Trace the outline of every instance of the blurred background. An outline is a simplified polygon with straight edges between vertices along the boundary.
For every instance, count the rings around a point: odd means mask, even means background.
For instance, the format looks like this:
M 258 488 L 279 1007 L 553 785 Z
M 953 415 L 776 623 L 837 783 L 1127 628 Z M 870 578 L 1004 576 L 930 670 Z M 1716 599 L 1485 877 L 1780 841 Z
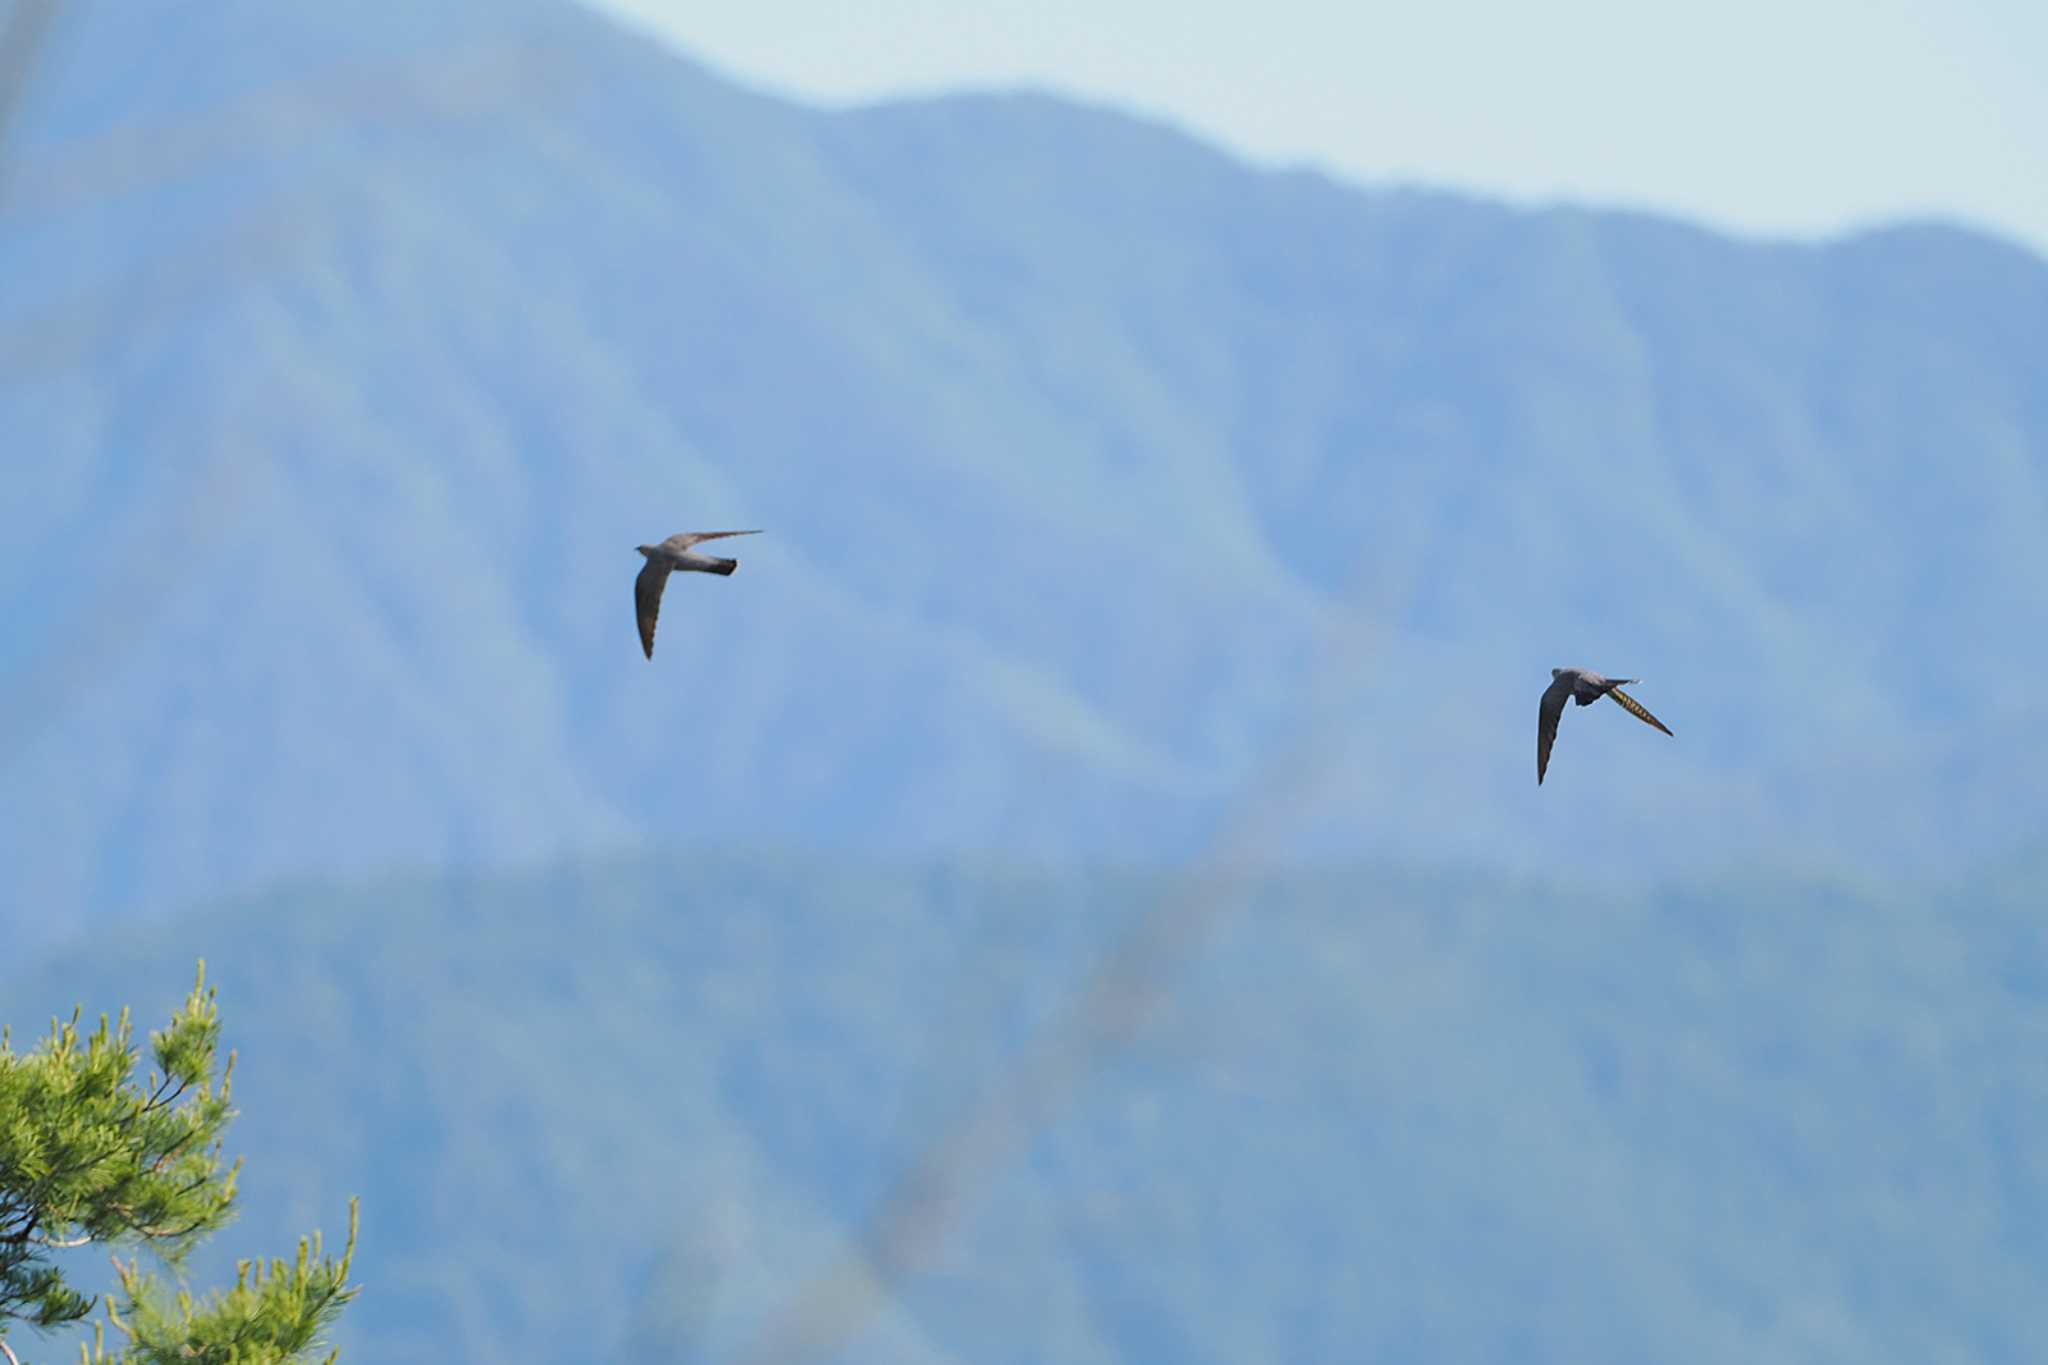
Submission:
M 0 51 L 0 1017 L 24 1036 L 77 1003 L 162 1022 L 205 956 L 238 1060 L 244 1214 L 194 1279 L 364 1210 L 344 1361 L 2031 1361 L 2048 1357 L 2048 832 L 2048 93 L 2025 55 L 2048 47 L 2038 6 L 1731 5 L 1706 17 L 1582 0 L 1536 13 L 1468 2 L 1418 14 L 1296 0 L 1260 9 L 1137 0 L 976 6 L 438 0 L 12 0 Z M 673 581 L 651 663 L 632 624 L 633 547 L 681 530 L 749 526 L 736 576 Z M 1561 664 L 1632 677 L 1670 739 L 1605 706 L 1568 713 L 1545 785 L 1533 782 L 1536 699 Z

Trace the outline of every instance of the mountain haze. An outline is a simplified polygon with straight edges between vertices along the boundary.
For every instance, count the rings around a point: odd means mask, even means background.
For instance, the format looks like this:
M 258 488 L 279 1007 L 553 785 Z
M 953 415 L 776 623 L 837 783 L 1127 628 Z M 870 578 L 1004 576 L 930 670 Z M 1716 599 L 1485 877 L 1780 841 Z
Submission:
M 2048 747 L 2048 438 L 2048 264 L 1967 230 L 1907 225 L 1818 246 L 1734 240 L 1665 221 L 1572 208 L 1538 211 L 1250 167 L 1159 125 L 1029 94 L 964 96 L 829 114 L 749 92 L 565 3 L 134 3 L 72 11 L 25 106 L 0 224 L 0 419 L 14 472 L 0 548 L 0 860 L 27 939 L 105 911 L 155 908 L 300 873 L 397 865 L 488 866 L 660 839 L 1150 859 L 1188 851 L 1272 792 L 1300 801 L 1279 853 L 1342 850 L 1624 879 L 1756 859 L 1922 872 L 1960 866 L 2032 830 L 2025 797 Z M 654 664 L 641 661 L 631 621 L 632 546 L 683 528 L 762 525 L 733 579 L 674 584 Z M 1547 786 L 1533 787 L 1533 710 L 1552 665 L 1638 676 L 1671 741 L 1603 707 L 1567 719 Z
M 2039 1361 L 2048 1346 L 2035 1288 L 2048 1271 L 2048 1070 L 2040 1058 L 2048 966 L 2040 860 L 1992 878 L 1909 892 L 1830 879 L 1724 880 L 1638 893 L 1358 866 L 1249 883 L 1176 971 L 1152 980 L 1160 1006 L 1009 1159 L 970 1167 L 953 1213 L 891 1302 L 832 1360 L 901 1361 L 1694 1363 Z M 204 951 L 237 1062 L 230 1152 L 245 1155 L 243 1218 L 212 1250 L 229 1258 L 342 1224 L 348 1196 L 362 1196 L 361 1297 L 342 1321 L 343 1360 L 734 1361 L 862 1227 L 889 1188 L 949 1123 L 1015 1082 L 1019 1056 L 1078 1000 L 1095 962 L 1142 915 L 1191 891 L 1170 878 L 803 857 L 672 855 L 553 866 L 520 876 L 387 878 L 355 887 L 294 887 L 70 948 L 0 983 L 19 1040 L 51 1014 L 133 1003 L 140 1026 L 160 1023 Z

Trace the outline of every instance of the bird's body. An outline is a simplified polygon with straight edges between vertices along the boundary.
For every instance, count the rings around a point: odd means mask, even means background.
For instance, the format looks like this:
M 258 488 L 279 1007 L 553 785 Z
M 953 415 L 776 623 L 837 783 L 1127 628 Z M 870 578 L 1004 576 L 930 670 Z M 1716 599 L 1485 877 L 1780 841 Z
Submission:
M 669 574 L 680 571 L 701 572 L 729 576 L 736 570 L 739 561 L 696 552 L 693 547 L 704 541 L 735 536 L 757 534 L 756 530 L 678 533 L 657 544 L 635 547 L 647 561 L 635 581 L 636 615 L 645 654 L 650 661 L 661 600 Z
M 1573 668 L 1553 668 L 1553 680 L 1540 699 L 1537 753 L 1538 785 L 1542 783 L 1563 710 L 1568 699 L 1582 706 L 1590 705 L 1603 697 L 1609 697 L 1639 719 L 1667 735 L 1673 733 L 1639 703 L 1620 689 L 1623 684 L 1635 684 L 1639 679 L 1609 679 L 1588 670 Z

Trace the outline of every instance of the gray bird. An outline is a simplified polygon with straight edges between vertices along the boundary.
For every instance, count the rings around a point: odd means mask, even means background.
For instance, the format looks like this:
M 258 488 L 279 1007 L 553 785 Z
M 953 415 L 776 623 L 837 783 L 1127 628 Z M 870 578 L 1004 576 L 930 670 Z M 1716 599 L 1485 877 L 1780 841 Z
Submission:
M 1568 699 L 1586 707 L 1606 695 L 1637 718 L 1669 736 L 1673 733 L 1637 701 L 1620 690 L 1622 684 L 1635 684 L 1640 679 L 1612 679 L 1578 668 L 1553 668 L 1553 682 L 1541 696 L 1537 745 L 1538 785 L 1542 783 L 1563 710 Z
M 639 630 L 646 657 L 651 660 L 657 621 L 662 596 L 670 573 L 678 571 L 693 571 L 730 576 L 738 566 L 738 560 L 697 553 L 691 548 L 704 541 L 735 536 L 757 534 L 759 530 L 678 533 L 655 545 L 641 545 L 635 548 L 648 561 L 635 579 L 635 599 Z

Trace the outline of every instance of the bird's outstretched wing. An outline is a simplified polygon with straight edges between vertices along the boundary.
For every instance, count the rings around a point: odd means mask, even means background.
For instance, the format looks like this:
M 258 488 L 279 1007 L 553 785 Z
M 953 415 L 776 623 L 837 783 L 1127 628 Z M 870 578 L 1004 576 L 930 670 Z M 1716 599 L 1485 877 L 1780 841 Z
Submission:
M 671 571 L 667 566 L 650 558 L 635 579 L 636 612 L 641 640 L 646 657 L 651 660 L 658 615 L 663 592 Z
M 682 533 L 669 537 L 663 544 L 664 548 L 680 553 L 689 549 L 695 545 L 709 540 L 762 533 L 757 530 L 742 530 Z
M 1559 677 L 1542 694 L 1539 707 L 1539 723 L 1537 741 L 1537 761 L 1538 785 L 1542 784 L 1562 713 L 1572 692 L 1572 683 L 1568 677 Z
M 1673 733 L 1643 706 L 1616 686 L 1606 694 L 1640 720 L 1669 736 Z

